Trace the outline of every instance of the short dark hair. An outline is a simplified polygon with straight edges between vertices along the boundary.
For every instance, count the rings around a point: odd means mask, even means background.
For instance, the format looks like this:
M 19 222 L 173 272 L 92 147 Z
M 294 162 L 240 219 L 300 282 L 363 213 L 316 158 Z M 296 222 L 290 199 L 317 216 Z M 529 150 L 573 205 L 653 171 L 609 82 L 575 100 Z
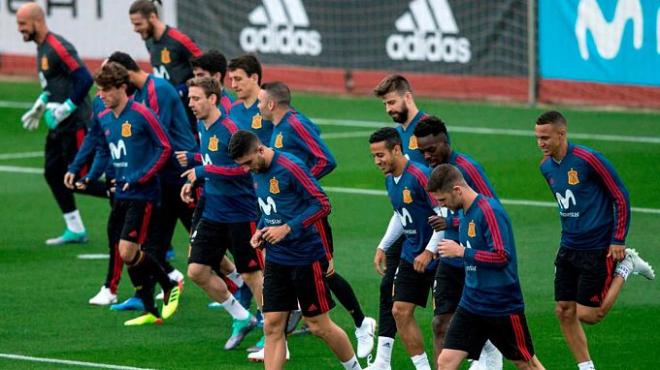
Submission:
M 150 0 L 135 0 L 131 5 L 129 9 L 129 14 L 133 14 L 140 13 L 144 18 L 148 18 L 152 14 L 158 15 L 158 10 L 154 2 Z
M 96 84 L 100 87 L 105 88 L 110 87 L 119 88 L 123 84 L 129 87 L 129 80 L 128 73 L 125 67 L 115 62 L 106 62 L 101 68 L 94 76 L 94 80 Z
M 250 54 L 246 54 L 233 59 L 229 61 L 228 68 L 229 71 L 234 71 L 238 69 L 242 69 L 249 76 L 257 74 L 258 78 L 257 83 L 261 85 L 262 77 L 262 67 L 259 61 L 255 56 Z
M 411 86 L 407 79 L 401 75 L 395 74 L 386 77 L 382 80 L 379 83 L 374 89 L 374 93 L 377 97 L 381 97 L 395 90 L 400 96 L 408 92 L 412 92 Z
M 219 82 L 215 79 L 210 77 L 198 77 L 187 80 L 187 87 L 197 87 L 201 88 L 204 92 L 207 98 L 211 96 L 212 94 L 216 95 L 216 96 L 219 101 L 220 97 L 221 90 Z
M 439 135 L 443 135 L 446 142 L 448 137 L 448 132 L 445 124 L 439 117 L 435 116 L 428 116 L 421 119 L 416 126 L 414 130 L 414 134 L 417 138 L 424 137 L 430 135 L 436 136 Z
M 466 184 L 463 176 L 459 170 L 454 166 L 450 164 L 440 164 L 434 168 L 428 181 L 427 187 L 427 191 L 432 192 L 447 193 L 451 191 L 454 186 Z
M 140 71 L 140 67 L 130 55 L 126 53 L 119 51 L 115 51 L 108 57 L 108 62 L 115 62 L 123 66 L 129 71 L 137 72 Z
M 397 145 L 402 149 L 402 141 L 400 136 L 396 129 L 389 127 L 383 127 L 372 133 L 368 140 L 370 144 L 381 142 L 385 142 L 386 148 L 391 151 Z
M 190 64 L 192 68 L 200 68 L 212 74 L 220 73 L 221 77 L 221 82 L 223 84 L 227 69 L 227 60 L 225 56 L 220 52 L 216 50 L 210 50 L 205 53 L 197 57 L 190 59 Z
M 253 133 L 249 131 L 243 130 L 239 130 L 233 134 L 230 140 L 228 147 L 229 156 L 233 160 L 240 158 L 248 154 L 252 151 L 256 149 L 260 143 L 258 136 Z
M 551 124 L 556 125 L 567 126 L 567 122 L 564 116 L 560 112 L 556 111 L 547 111 L 542 114 L 538 117 L 536 121 L 536 125 L 540 125 Z
M 290 106 L 291 100 L 291 95 L 290 90 L 287 85 L 279 81 L 272 82 L 261 84 L 261 89 L 265 90 L 270 98 L 277 104 L 286 106 Z

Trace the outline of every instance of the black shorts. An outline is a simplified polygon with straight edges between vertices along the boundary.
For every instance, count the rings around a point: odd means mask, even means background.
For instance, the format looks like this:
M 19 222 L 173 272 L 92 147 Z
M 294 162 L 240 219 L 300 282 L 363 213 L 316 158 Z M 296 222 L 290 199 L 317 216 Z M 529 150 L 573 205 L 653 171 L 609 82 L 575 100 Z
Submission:
M 193 187 L 193 193 L 195 200 L 195 207 L 191 219 L 191 233 L 195 230 L 200 221 L 204 210 L 206 198 L 203 194 L 202 187 Z
M 195 228 L 191 236 L 190 242 L 191 246 L 188 263 L 196 263 L 209 266 L 216 269 L 220 264 L 228 249 L 231 252 L 238 272 L 245 273 L 262 270 L 263 266 L 263 262 L 260 255 L 250 244 L 250 239 L 255 230 L 256 226 L 255 222 L 224 223 L 220 223 L 202 219 Z
M 45 169 L 61 168 L 63 174 L 65 173 L 69 164 L 74 161 L 79 148 L 81 146 L 86 134 L 86 130 L 85 126 L 73 125 L 74 126 L 53 130 L 49 130 L 46 138 L 45 153 Z M 88 165 L 83 167 L 78 175 L 82 177 L 86 174 Z
M 117 238 L 142 245 L 148 242 L 158 233 L 157 224 L 153 219 L 153 214 L 158 210 L 154 203 L 150 201 L 126 200 L 114 200 L 108 223 L 108 233 L 113 241 Z
M 436 271 L 433 288 L 434 306 L 434 315 L 440 315 L 454 313 L 457 308 L 461 298 L 465 281 L 465 269 L 462 267 L 457 267 L 441 262 L 440 262 Z
M 524 311 L 504 316 L 481 316 L 470 313 L 459 307 L 453 315 L 444 343 L 444 348 L 467 352 L 469 359 L 478 360 L 485 342 L 489 340 L 494 344 L 506 359 L 516 361 L 530 361 L 534 355 L 534 351 L 530 333 L 526 321 Z
M 413 264 L 412 264 L 402 258 L 394 276 L 393 293 L 393 302 L 399 301 L 411 303 L 422 307 L 426 307 L 427 302 L 430 290 L 433 283 L 435 271 L 427 271 L 420 273 L 414 270 Z
M 558 251 L 555 262 L 555 301 L 574 301 L 581 305 L 592 307 L 599 307 L 607 292 L 612 281 L 615 264 L 613 259 L 607 257 L 608 248 L 596 250 L 577 250 L 561 247 Z
M 328 260 L 324 258 L 309 265 L 301 266 L 290 266 L 278 264 L 267 260 L 264 272 L 263 301 L 263 312 L 285 312 L 301 308 L 304 317 L 313 317 L 327 312 L 335 306 L 325 279 L 324 274 L 328 267 Z

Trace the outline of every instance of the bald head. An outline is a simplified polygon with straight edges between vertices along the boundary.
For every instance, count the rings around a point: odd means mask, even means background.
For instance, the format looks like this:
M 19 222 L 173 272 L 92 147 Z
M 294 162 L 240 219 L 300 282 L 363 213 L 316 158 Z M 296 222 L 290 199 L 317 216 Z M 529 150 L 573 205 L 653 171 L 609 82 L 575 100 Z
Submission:
M 23 38 L 25 42 L 31 41 L 42 42 L 48 32 L 45 21 L 45 15 L 43 10 L 36 2 L 30 2 L 21 5 L 18 9 L 16 14 L 16 18 L 19 32 L 23 35 Z

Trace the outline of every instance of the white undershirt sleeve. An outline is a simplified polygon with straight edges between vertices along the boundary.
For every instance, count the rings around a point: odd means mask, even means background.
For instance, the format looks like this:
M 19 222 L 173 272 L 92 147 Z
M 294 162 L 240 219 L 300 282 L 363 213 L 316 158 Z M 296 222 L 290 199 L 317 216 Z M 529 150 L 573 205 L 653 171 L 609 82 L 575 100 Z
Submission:
M 386 252 L 394 242 L 403 234 L 404 230 L 400 220 L 396 213 L 394 213 L 389 223 L 385 233 L 378 246 L 378 248 Z

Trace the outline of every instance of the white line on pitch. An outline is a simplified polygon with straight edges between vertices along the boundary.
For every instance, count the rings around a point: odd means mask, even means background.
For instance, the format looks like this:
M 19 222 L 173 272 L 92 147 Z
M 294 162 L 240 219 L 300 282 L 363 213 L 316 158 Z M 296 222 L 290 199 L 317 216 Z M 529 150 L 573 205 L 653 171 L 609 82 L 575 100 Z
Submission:
M 39 174 L 43 174 L 43 168 L 26 167 L 14 166 L 10 166 L 0 165 L 0 172 L 18 173 Z
M 33 104 L 33 103 L 26 102 L 8 101 L 0 101 L 0 108 L 9 108 L 26 109 L 30 108 Z
M 33 158 L 39 158 L 44 156 L 44 152 L 42 151 L 35 151 L 33 152 L 24 152 L 6 153 L 0 154 L 0 160 L 18 159 Z
M 97 363 L 81 361 L 65 360 L 49 358 L 27 356 L 21 355 L 4 353 L 0 353 L 0 358 L 4 358 L 16 360 L 36 362 L 56 364 L 61 364 L 74 366 L 78 366 L 107 369 L 126 370 L 152 370 L 150 369 L 128 366 L 115 365 L 109 364 Z

